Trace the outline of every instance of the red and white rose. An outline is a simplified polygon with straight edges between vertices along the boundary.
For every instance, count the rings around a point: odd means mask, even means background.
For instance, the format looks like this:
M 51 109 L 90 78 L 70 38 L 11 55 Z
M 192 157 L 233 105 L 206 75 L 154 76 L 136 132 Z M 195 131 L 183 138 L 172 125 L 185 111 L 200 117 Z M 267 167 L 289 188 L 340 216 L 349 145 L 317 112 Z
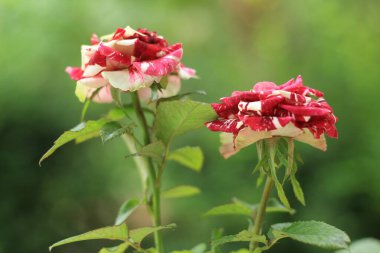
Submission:
M 325 100 L 322 92 L 303 85 L 301 76 L 298 76 L 296 80 L 291 80 L 279 86 L 271 82 L 259 82 L 249 91 L 236 91 L 231 94 L 233 96 L 221 98 L 221 103 L 212 104 L 213 108 L 219 117 L 215 120 L 205 124 L 210 130 L 222 132 L 221 137 L 222 144 L 220 151 L 225 158 L 229 157 L 245 147 L 260 140 L 277 136 L 290 137 L 322 150 L 326 150 L 326 142 L 324 136 L 325 132 L 329 137 L 338 138 L 338 133 L 335 126 L 337 120 L 332 109 Z
M 112 102 L 111 87 L 116 88 L 125 92 L 134 92 L 144 88 L 149 88 L 154 82 L 159 83 L 163 77 L 168 77 L 169 83 L 166 88 L 178 91 L 180 83 L 174 78 L 169 76 L 177 76 L 183 79 L 188 79 L 196 76 L 195 70 L 184 66 L 181 62 L 183 52 L 182 45 L 178 43 L 171 45 L 162 37 L 155 32 L 151 32 L 145 29 L 134 30 L 128 26 L 125 29 L 119 28 L 113 33 L 99 38 L 94 34 L 91 39 L 91 45 L 83 45 L 81 49 L 82 57 L 82 63 L 81 67 L 67 67 L 66 70 L 72 79 L 77 81 L 76 94 L 81 101 L 91 97 L 93 93 L 100 88 L 93 100 L 99 102 Z M 175 82 L 169 82 L 175 79 Z

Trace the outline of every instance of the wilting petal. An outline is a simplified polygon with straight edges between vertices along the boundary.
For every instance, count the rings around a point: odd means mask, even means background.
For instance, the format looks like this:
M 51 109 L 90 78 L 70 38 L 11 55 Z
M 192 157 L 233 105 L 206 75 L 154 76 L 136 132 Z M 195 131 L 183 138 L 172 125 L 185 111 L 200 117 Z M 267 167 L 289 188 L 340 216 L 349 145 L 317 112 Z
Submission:
M 222 132 L 221 134 L 220 132 L 220 139 L 221 145 L 219 149 L 220 152 L 225 159 L 226 159 L 235 154 L 238 152 L 235 148 L 234 139 L 234 134 L 230 133 L 226 133 Z
M 295 137 L 301 134 L 303 134 L 303 131 L 299 128 L 295 126 L 292 122 L 289 122 L 287 125 L 281 128 L 274 130 L 271 131 L 271 136 L 276 136 L 291 137 Z
M 73 67 L 67 67 L 65 70 L 70 76 L 71 79 L 76 81 L 80 80 L 83 76 L 83 70 L 81 68 Z
M 272 137 L 271 133 L 267 131 L 254 131 L 252 130 L 248 127 L 245 128 L 239 131 L 235 139 L 235 149 L 238 151 L 245 147 L 246 147 L 260 140 Z
M 105 79 L 101 77 L 87 77 L 89 78 L 84 78 L 77 81 L 77 84 L 79 84 L 92 88 L 97 88 L 102 87 L 108 84 L 108 81 Z
M 321 135 L 320 138 L 315 138 L 311 132 L 307 129 L 303 129 L 304 131 L 304 133 L 294 138 L 294 139 L 298 141 L 303 142 L 312 146 L 323 151 L 326 151 L 327 147 L 326 141 L 324 135 Z

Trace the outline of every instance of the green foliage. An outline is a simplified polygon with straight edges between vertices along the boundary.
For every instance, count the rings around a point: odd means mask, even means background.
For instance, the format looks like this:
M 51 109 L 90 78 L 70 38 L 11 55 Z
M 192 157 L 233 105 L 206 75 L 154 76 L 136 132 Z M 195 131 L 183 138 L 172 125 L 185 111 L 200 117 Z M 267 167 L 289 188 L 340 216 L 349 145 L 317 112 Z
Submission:
M 252 214 L 252 209 L 244 205 L 237 203 L 230 203 L 232 204 L 227 204 L 214 207 L 208 211 L 203 215 L 207 216 L 211 216 L 230 215 L 237 215 L 246 216 L 250 217 Z
M 109 122 L 104 125 L 100 130 L 100 136 L 103 143 L 105 143 L 126 133 L 131 133 L 132 128 L 133 124 L 128 125 L 126 126 L 122 126 L 120 123 L 116 122 L 112 121 L 114 122 Z
M 135 229 L 130 231 L 129 237 L 131 242 L 135 243 L 140 244 L 143 239 L 149 235 L 157 231 L 165 229 L 173 229 L 177 226 L 174 224 L 169 224 L 169 225 L 154 227 L 147 227 Z
M 106 116 L 95 121 L 91 120 L 86 122 L 81 123 L 70 130 L 65 132 L 55 141 L 53 146 L 43 155 L 39 162 L 41 166 L 42 160 L 44 160 L 54 153 L 57 149 L 71 141 L 75 140 L 78 144 L 79 143 L 89 139 L 97 137 L 100 135 L 100 131 L 105 124 L 112 121 L 116 121 L 122 119 L 124 115 L 121 110 L 117 109 L 112 109 Z
M 169 144 L 175 136 L 178 136 L 185 133 L 189 131 L 203 126 L 205 122 L 215 119 L 216 115 L 214 111 L 210 105 L 204 103 L 188 100 L 182 100 L 180 101 L 168 101 L 159 103 L 157 110 L 156 119 L 154 126 L 155 133 L 157 138 L 161 140 L 166 144 Z
M 132 200 L 128 200 L 123 203 L 120 208 L 115 222 L 115 225 L 119 225 L 123 223 L 141 203 L 141 201 L 136 199 L 130 199 Z
M 202 243 L 200 244 L 199 244 L 193 247 L 192 249 L 188 250 L 177 250 L 170 252 L 173 253 L 204 253 L 206 250 L 207 249 L 206 244 Z
M 218 239 L 212 241 L 212 247 L 217 247 L 226 243 L 235 242 L 249 242 L 253 241 L 258 242 L 265 244 L 267 243 L 267 240 L 265 236 L 263 235 L 256 235 L 251 232 L 247 230 L 243 230 L 237 234 L 224 236 Z
M 327 249 L 338 249 L 347 248 L 350 239 L 344 231 L 322 222 L 312 221 L 298 221 L 300 222 L 288 223 L 283 223 L 272 225 L 271 230 L 272 235 L 274 236 L 274 240 L 282 239 L 287 237 L 300 242 L 316 246 Z
M 200 194 L 201 190 L 198 188 L 194 186 L 186 185 L 180 185 L 182 186 L 177 186 L 168 190 L 163 192 L 162 195 L 163 197 L 168 199 L 171 198 L 180 198 L 193 196 L 199 194 Z
M 305 206 L 305 200 L 303 191 L 299 182 L 296 178 L 294 173 L 292 173 L 290 177 L 290 180 L 292 185 L 293 191 L 296 197 L 299 201 L 299 202 Z
M 135 247 L 139 245 L 143 239 L 152 233 L 160 230 L 167 229 L 171 229 L 175 227 L 175 224 L 172 224 L 164 226 L 152 227 L 148 227 L 140 228 L 128 231 L 128 228 L 126 224 L 121 224 L 123 225 L 105 227 L 90 231 L 86 233 L 68 238 L 60 241 L 52 245 L 49 249 L 51 250 L 56 247 L 59 246 L 75 242 L 90 240 L 102 239 L 115 240 L 119 240 L 124 241 L 127 245 L 131 245 Z M 120 248 L 117 247 L 105 249 L 102 249 L 104 253 L 107 252 L 114 252 L 111 250 L 116 249 L 121 251 L 125 246 L 119 245 Z
M 168 160 L 172 160 L 177 162 L 181 164 L 186 167 L 196 171 L 200 171 L 201 169 L 203 164 L 204 158 L 202 151 L 199 147 L 191 147 L 188 146 L 181 148 L 174 151 L 170 152 L 167 158 Z
M 345 249 L 337 251 L 336 253 L 379 253 L 380 251 L 380 240 L 372 238 L 364 238 L 353 242 L 348 249 Z
M 164 144 L 160 141 L 156 141 L 143 147 L 136 153 L 135 154 L 131 154 L 128 156 L 126 157 L 137 155 L 149 157 L 153 159 L 158 162 L 161 162 L 164 157 L 163 156 L 166 148 Z
M 59 246 L 75 242 L 90 240 L 100 239 L 119 240 L 124 241 L 128 239 L 128 230 L 127 225 L 123 224 L 119 226 L 112 226 L 96 229 L 83 234 L 67 238 L 56 243 L 55 243 L 49 247 L 49 251 L 56 247 Z
M 98 252 L 101 253 L 123 253 L 128 249 L 129 245 L 129 243 L 123 243 L 119 245 L 114 247 L 103 248 Z

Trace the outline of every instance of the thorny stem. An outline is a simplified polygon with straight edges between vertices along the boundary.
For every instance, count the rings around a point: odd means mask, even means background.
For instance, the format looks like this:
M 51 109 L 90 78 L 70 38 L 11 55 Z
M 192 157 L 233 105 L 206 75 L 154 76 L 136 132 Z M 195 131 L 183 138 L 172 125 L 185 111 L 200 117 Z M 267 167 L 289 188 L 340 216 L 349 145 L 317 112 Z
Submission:
M 148 180 L 151 189 L 152 196 L 152 200 L 147 199 L 147 203 L 152 213 L 152 220 L 154 226 L 161 226 L 160 193 L 160 184 L 156 182 L 157 175 L 151 158 L 147 158 Z M 143 129 L 143 133 L 144 145 L 147 145 L 151 143 L 151 138 L 148 124 L 146 119 L 138 96 L 136 92 L 131 93 L 132 101 L 137 117 L 141 124 Z M 154 231 L 154 237 L 155 245 L 158 253 L 164 253 L 163 247 L 162 238 L 160 231 Z
M 267 176 L 265 184 L 260 202 L 258 209 L 254 217 L 254 225 L 252 230 L 253 234 L 257 235 L 261 235 L 261 230 L 266 211 L 267 204 L 269 199 L 270 193 L 273 186 L 273 181 L 270 176 Z M 264 143 L 263 142 L 259 144 L 258 143 L 257 147 L 259 159 L 263 158 L 263 154 L 266 150 L 268 150 L 263 148 Z M 249 248 L 249 249 L 251 253 L 256 249 L 258 245 L 256 241 L 251 241 Z M 268 151 L 272 154 L 274 146 L 268 143 L 266 144 L 269 144 L 269 149 Z M 274 163 L 274 159 L 271 155 L 270 163 Z

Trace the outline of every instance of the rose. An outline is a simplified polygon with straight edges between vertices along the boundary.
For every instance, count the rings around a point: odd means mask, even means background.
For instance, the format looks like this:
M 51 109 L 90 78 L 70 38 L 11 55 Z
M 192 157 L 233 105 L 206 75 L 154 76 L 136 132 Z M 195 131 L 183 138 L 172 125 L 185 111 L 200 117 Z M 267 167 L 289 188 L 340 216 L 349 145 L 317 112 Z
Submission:
M 294 81 L 293 79 L 279 86 L 271 82 L 260 82 L 255 85 L 251 91 L 237 91 L 233 92 L 231 97 L 227 97 L 221 98 L 221 103 L 211 105 L 218 115 L 218 119 L 205 124 L 212 131 L 217 131 L 222 132 L 221 137 L 222 144 L 220 151 L 226 159 L 237 152 L 241 149 L 259 140 L 279 136 L 290 137 L 322 150 L 327 149 L 324 132 L 330 137 L 337 138 L 338 134 L 335 125 L 338 119 L 334 116 L 332 108 L 327 103 L 323 97 L 323 93 L 317 90 L 303 86 L 301 75 Z
M 125 29 L 119 28 L 113 33 L 99 38 L 94 34 L 91 39 L 91 46 L 84 45 L 81 50 L 82 56 L 82 63 L 81 67 L 67 67 L 66 70 L 72 79 L 77 81 L 76 91 L 75 92 L 80 101 L 93 97 L 93 100 L 97 102 L 112 102 L 111 87 L 118 89 L 125 92 L 133 92 L 145 88 L 149 88 L 154 82 L 159 83 L 163 78 L 171 76 L 178 76 L 183 79 L 188 79 L 196 76 L 195 70 L 185 67 L 181 62 L 183 52 L 182 45 L 178 43 L 171 45 L 161 36 L 158 36 L 156 32 L 151 32 L 145 29 L 134 30 L 128 26 Z M 178 93 L 180 85 L 178 81 L 170 82 L 174 78 L 168 78 L 169 82 L 165 88 L 169 90 L 176 90 Z M 158 95 L 162 95 L 159 91 Z M 166 92 L 172 94 L 172 92 Z

